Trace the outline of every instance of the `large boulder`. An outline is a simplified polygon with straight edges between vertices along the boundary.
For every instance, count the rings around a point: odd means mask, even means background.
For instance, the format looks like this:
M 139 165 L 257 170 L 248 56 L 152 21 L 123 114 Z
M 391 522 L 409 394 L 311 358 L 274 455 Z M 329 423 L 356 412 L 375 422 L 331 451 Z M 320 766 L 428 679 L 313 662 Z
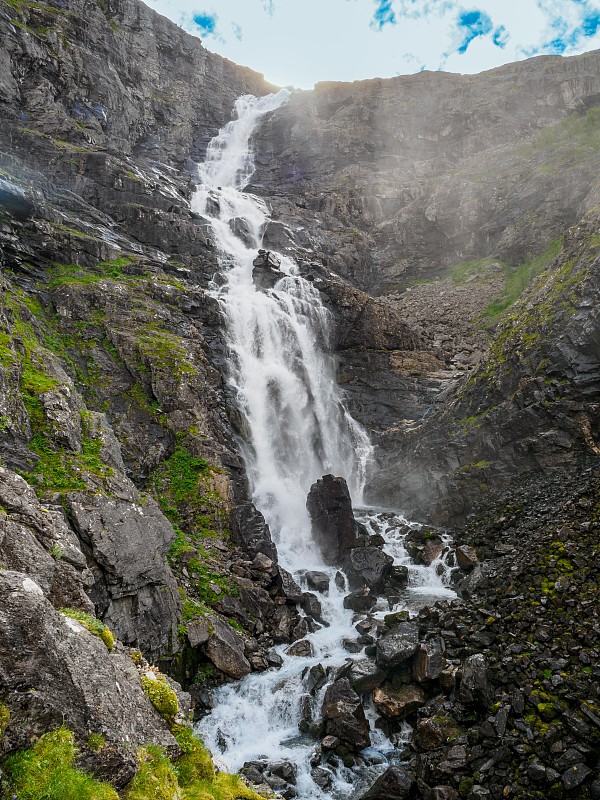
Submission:
M 403 685 L 398 690 L 388 687 L 376 688 L 373 693 L 373 700 L 376 707 L 381 714 L 385 717 L 392 720 L 403 719 L 424 705 L 426 697 L 425 692 L 420 687 L 412 685 Z
M 138 670 L 119 644 L 110 653 L 103 641 L 89 632 L 83 625 L 58 613 L 49 601 L 39 584 L 25 573 L 0 570 L 0 688 L 3 700 L 10 710 L 10 722 L 4 738 L 5 751 L 29 746 L 32 740 L 65 723 L 74 732 L 82 747 L 82 764 L 92 767 L 96 773 L 110 779 L 118 787 L 122 786 L 135 774 L 137 747 L 152 743 L 176 752 L 176 744 L 166 724 L 154 709 L 143 692 Z M 103 734 L 107 743 L 100 752 L 92 754 L 84 748 L 90 733 Z
M 418 645 L 418 628 L 413 624 L 409 622 L 403 622 L 393 627 L 385 636 L 379 639 L 377 643 L 377 652 L 376 656 L 377 664 L 384 669 L 388 669 L 397 666 L 411 657 L 417 651 Z
M 360 698 L 352 688 L 346 677 L 336 681 L 327 688 L 322 707 L 322 716 L 325 722 L 325 733 L 338 739 L 351 750 L 356 751 L 366 748 L 370 745 L 369 725 L 366 719 Z
M 394 563 L 394 559 L 377 547 L 369 546 L 354 548 L 350 551 L 347 561 L 347 567 L 350 573 L 351 583 L 357 583 L 368 586 L 371 590 L 376 592 L 382 589 L 385 582 L 391 572 Z
M 312 485 L 306 501 L 311 520 L 313 537 L 319 548 L 326 564 L 342 566 L 353 547 L 357 544 L 358 527 L 352 511 L 350 494 L 345 479 L 328 474 Z
M 365 794 L 363 794 L 358 800 L 408 800 L 408 798 L 413 796 L 413 790 L 415 785 L 413 780 L 405 770 L 397 766 L 391 766 L 386 771 Z
M 370 659 L 360 659 L 352 662 L 348 675 L 348 679 L 352 687 L 356 692 L 361 693 L 371 691 L 381 684 L 387 676 L 387 673 L 378 666 L 375 662 Z
M 242 637 L 225 622 L 215 617 L 212 621 L 212 632 L 206 646 L 206 653 L 216 667 L 231 678 L 240 679 L 251 672 L 251 666 L 244 653 L 244 643 Z
M 286 276 L 280 269 L 281 263 L 280 259 L 272 252 L 260 249 L 258 255 L 253 262 L 253 271 L 252 275 L 255 285 L 261 290 L 272 289 L 279 280 Z
M 459 698 L 462 703 L 469 704 L 479 704 L 486 706 L 490 703 L 493 697 L 493 690 L 488 680 L 487 671 L 487 662 L 484 654 L 475 654 L 468 657 L 463 664 L 461 681 L 459 691 Z
M 233 508 L 230 515 L 230 528 L 233 542 L 254 558 L 258 553 L 262 553 L 274 562 L 277 562 L 277 550 L 272 540 L 270 530 L 261 512 L 250 502 L 246 502 Z
M 142 498 L 132 483 L 124 476 L 115 474 L 110 480 L 110 494 L 73 493 L 69 495 L 69 518 L 90 553 L 90 565 L 97 578 L 90 594 L 103 619 L 125 644 L 138 647 L 150 658 L 157 658 L 169 644 L 177 642 L 177 626 L 180 603 L 175 579 L 166 561 L 167 552 L 174 535 L 172 526 L 154 500 L 148 497 Z

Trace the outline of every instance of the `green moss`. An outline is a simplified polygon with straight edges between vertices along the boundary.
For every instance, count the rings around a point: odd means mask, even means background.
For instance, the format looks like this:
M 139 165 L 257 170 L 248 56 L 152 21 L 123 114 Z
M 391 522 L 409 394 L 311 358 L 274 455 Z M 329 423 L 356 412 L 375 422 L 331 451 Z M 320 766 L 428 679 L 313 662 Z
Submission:
M 106 745 L 107 741 L 105 736 L 101 734 L 91 734 L 88 738 L 86 743 L 88 748 L 96 752 L 100 752 Z
M 171 688 L 163 675 L 156 675 L 156 678 L 151 678 L 147 674 L 143 674 L 141 679 L 143 690 L 150 700 L 159 714 L 166 720 L 172 722 L 179 710 L 177 696 L 174 690 Z
M 7 793 L 2 795 L 12 797 L 16 800 L 119 800 L 117 793 L 110 785 L 97 781 L 91 776 L 73 766 L 77 751 L 72 733 L 64 727 L 55 731 L 45 734 L 30 748 L 9 757 L 3 765 L 4 778 L 3 783 Z
M 174 800 L 180 800 L 181 796 L 175 768 L 169 759 L 160 748 L 150 745 L 138 751 L 138 772 L 126 789 L 123 795 L 123 800 Z
M 204 747 L 202 743 L 193 733 L 190 726 L 174 725 L 171 730 L 183 754 L 176 763 L 179 784 L 184 787 L 201 780 L 213 781 L 215 774 L 215 769 L 210 754 Z
M 61 614 L 76 620 L 89 630 L 93 635 L 101 639 L 104 643 L 109 651 L 112 651 L 115 642 L 114 635 L 106 625 L 96 618 L 85 612 L 73 609 L 66 608 L 59 610 Z
M 138 336 L 138 345 L 143 355 L 151 362 L 153 369 L 162 369 L 179 378 L 185 375 L 197 375 L 197 369 L 189 362 L 182 338 L 157 326 L 147 324 Z
M 7 706 L 0 702 L 0 740 L 3 736 L 9 724 L 10 720 L 10 712 Z
M 238 775 L 230 775 L 226 773 L 219 773 L 213 781 L 200 781 L 186 788 L 183 794 L 183 800 L 263 800 L 265 799 L 249 788 Z

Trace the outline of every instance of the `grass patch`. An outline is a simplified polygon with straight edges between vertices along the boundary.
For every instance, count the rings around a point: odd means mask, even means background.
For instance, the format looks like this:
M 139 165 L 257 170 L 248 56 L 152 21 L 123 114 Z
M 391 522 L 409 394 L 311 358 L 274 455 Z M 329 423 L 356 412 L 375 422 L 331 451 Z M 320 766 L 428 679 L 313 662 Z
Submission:
M 530 261 L 515 267 L 503 264 L 504 280 L 504 289 L 501 296 L 491 301 L 483 313 L 481 317 L 494 321 L 510 306 L 518 299 L 534 278 L 546 269 L 561 250 L 563 241 L 562 236 L 553 241 L 543 253 Z
M 152 678 L 146 674 L 142 674 L 141 680 L 143 690 L 161 717 L 172 723 L 179 710 L 177 694 L 169 685 L 165 677 L 161 673 Z
M 89 775 L 75 768 L 74 763 L 77 752 L 73 735 L 67 728 L 63 727 L 42 736 L 30 749 L 11 755 L 3 764 L 3 783 L 6 790 L 4 797 L 13 797 L 17 800 L 119 800 L 117 793 L 109 784 L 99 782 Z

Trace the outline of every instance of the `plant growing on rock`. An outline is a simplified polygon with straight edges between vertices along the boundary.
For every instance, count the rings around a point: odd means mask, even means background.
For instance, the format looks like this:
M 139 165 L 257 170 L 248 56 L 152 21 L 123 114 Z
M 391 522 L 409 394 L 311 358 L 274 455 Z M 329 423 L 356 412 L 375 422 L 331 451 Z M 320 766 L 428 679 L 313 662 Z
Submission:
M 66 608 L 61 610 L 60 613 L 67 617 L 74 619 L 79 622 L 93 634 L 102 640 L 106 646 L 109 652 L 113 650 L 115 640 L 112 632 L 106 625 L 96 618 L 91 615 L 81 611 L 73 609 Z
M 165 677 L 161 674 L 155 675 L 152 671 L 148 671 L 141 675 L 142 688 L 159 714 L 167 721 L 172 723 L 179 710 L 178 700 L 175 692 L 169 685 Z

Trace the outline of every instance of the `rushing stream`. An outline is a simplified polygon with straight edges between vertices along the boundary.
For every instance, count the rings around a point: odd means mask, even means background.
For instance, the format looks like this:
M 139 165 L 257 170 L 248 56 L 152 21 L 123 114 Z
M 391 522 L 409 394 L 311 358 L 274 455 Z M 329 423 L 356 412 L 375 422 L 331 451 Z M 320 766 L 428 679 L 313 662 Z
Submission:
M 298 798 L 352 798 L 359 795 L 398 753 L 404 733 L 393 742 L 374 726 L 375 712 L 365 708 L 372 730 L 372 746 L 352 769 L 340 768 L 318 786 L 311 775 L 311 760 L 316 740 L 299 732 L 299 722 L 307 713 L 318 714 L 325 687 L 310 701 L 303 685 L 303 675 L 310 666 L 339 667 L 349 658 L 365 658 L 344 650 L 343 641 L 357 637 L 353 612 L 343 608 L 343 599 L 348 590 L 335 579 L 336 570 L 323 565 L 313 539 L 305 500 L 312 484 L 325 473 L 343 476 L 348 482 L 355 507 L 360 507 L 371 451 L 368 436 L 347 411 L 335 379 L 335 361 L 329 353 L 330 317 L 313 285 L 300 276 L 298 268 L 291 258 L 277 253 L 283 277 L 269 290 L 258 290 L 253 283 L 253 265 L 270 215 L 264 200 L 243 191 L 254 170 L 250 140 L 260 117 L 287 102 L 287 90 L 261 98 L 246 96 L 236 101 L 235 118 L 210 142 L 205 162 L 199 168 L 199 183 L 192 207 L 209 220 L 220 255 L 220 285 L 214 289 L 225 317 L 227 341 L 232 355 L 229 377 L 246 430 L 244 455 L 254 503 L 264 515 L 277 546 L 280 562 L 305 589 L 304 574 L 308 569 L 324 571 L 330 576 L 329 591 L 319 596 L 326 625 L 305 637 L 313 644 L 313 657 L 288 656 L 281 645 L 282 668 L 251 674 L 238 683 L 222 686 L 215 694 L 215 709 L 199 724 L 199 731 L 218 764 L 235 771 L 248 761 L 289 762 L 296 766 Z M 391 512 L 357 511 L 360 522 L 386 540 L 385 550 L 409 570 L 409 587 L 397 609 L 414 607 L 453 594 L 448 587 L 449 570 L 442 559 L 427 567 L 411 565 L 405 546 L 407 521 Z M 375 613 L 390 612 L 386 602 Z

